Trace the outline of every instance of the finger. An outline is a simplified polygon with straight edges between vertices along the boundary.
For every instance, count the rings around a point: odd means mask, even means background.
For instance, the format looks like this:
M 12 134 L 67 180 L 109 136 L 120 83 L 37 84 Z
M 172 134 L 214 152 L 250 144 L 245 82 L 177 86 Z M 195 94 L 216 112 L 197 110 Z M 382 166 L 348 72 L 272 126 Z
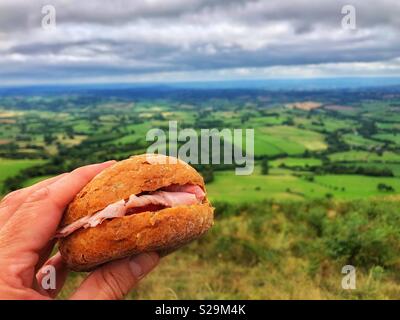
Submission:
M 7 272 L 7 277 L 22 280 L 23 286 L 31 286 L 33 282 L 35 267 L 39 260 L 39 253 L 43 249 L 53 236 L 60 221 L 65 208 L 77 193 L 94 177 L 103 170 L 113 164 L 114 160 L 105 163 L 87 166 L 75 170 L 51 185 L 42 188 L 36 191 L 27 198 L 0 231 L 0 245 L 1 249 L 0 260 L 0 264 Z
M 130 258 L 128 258 L 112 262 L 101 267 L 88 276 L 75 293 L 71 297 L 71 299 L 86 300 L 116 300 L 124 298 L 127 293 L 146 275 L 159 263 L 159 255 L 155 253 L 144 253 Z
M 37 281 L 35 289 L 40 293 L 48 296 L 52 298 L 56 297 L 62 288 L 68 275 L 69 271 L 66 265 L 63 261 L 59 252 L 57 252 L 53 257 L 48 260 L 38 272 L 36 276 L 36 281 Z M 46 289 L 45 285 L 48 285 L 50 280 L 46 281 L 50 272 L 55 272 L 55 288 Z M 48 266 L 52 266 L 54 271 L 49 271 Z
M 0 230 L 13 214 L 26 199 L 29 195 L 40 189 L 49 185 L 64 177 L 68 173 L 65 173 L 58 176 L 44 180 L 32 186 L 25 188 L 12 192 L 4 197 L 0 204 Z
M 37 271 L 44 265 L 49 258 L 52 252 L 57 241 L 58 240 L 54 239 L 48 242 L 44 248 L 40 250 L 39 255 L 38 263 L 36 264 L 35 269 Z
M 77 193 L 93 178 L 100 172 L 115 162 L 106 162 L 106 163 L 91 165 L 79 168 L 73 171 L 59 180 L 48 186 L 41 188 L 33 193 L 24 201 L 2 229 L 0 233 L 0 243 L 5 240 L 9 248 L 15 251 L 18 248 L 22 248 L 37 252 L 42 249 L 53 236 L 60 221 L 65 208 L 72 200 Z

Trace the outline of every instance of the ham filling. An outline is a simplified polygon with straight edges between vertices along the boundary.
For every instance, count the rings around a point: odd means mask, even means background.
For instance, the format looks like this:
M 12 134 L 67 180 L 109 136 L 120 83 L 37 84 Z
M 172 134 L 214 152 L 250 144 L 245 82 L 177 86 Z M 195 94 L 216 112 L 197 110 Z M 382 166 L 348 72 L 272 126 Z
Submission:
M 201 203 L 205 197 L 205 193 L 199 186 L 187 184 L 188 185 L 172 185 L 154 192 L 141 195 L 131 195 L 128 200 L 121 200 L 109 205 L 102 210 L 92 215 L 86 216 L 59 230 L 55 237 L 61 238 L 68 236 L 73 232 L 81 228 L 95 227 L 100 224 L 105 220 L 148 211 L 157 211 L 165 208 L 169 208 L 184 205 L 192 205 Z

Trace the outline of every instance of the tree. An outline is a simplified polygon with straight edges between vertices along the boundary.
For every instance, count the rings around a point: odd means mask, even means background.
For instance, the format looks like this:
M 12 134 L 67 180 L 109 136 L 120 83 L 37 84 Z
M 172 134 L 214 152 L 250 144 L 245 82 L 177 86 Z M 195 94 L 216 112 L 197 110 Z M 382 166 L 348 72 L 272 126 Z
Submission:
M 262 175 L 268 175 L 269 173 L 269 165 L 267 157 L 265 157 L 262 159 L 261 166 L 261 171 Z
M 295 123 L 292 117 L 288 117 L 283 123 L 283 125 L 294 126 L 295 124 Z
M 379 183 L 377 186 L 377 189 L 382 192 L 393 192 L 396 190 L 391 186 L 383 183 Z
M 74 136 L 75 131 L 74 133 L 74 128 L 71 126 L 67 126 L 65 129 L 65 131 L 67 135 L 70 139 L 74 139 L 74 137 L 75 135 Z
M 205 182 L 208 183 L 212 182 L 214 179 L 214 174 L 212 166 L 205 166 L 205 167 L 200 170 L 202 171 L 200 171 L 203 177 Z
M 46 144 L 46 145 L 50 145 L 57 139 L 50 133 L 46 133 L 44 136 L 44 140 Z

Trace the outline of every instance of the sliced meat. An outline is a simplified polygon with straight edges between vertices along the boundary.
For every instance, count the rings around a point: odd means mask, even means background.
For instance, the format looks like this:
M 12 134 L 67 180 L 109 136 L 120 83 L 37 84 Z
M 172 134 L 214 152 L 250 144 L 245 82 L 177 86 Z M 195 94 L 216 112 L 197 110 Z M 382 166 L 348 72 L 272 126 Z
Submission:
M 86 228 L 90 227 L 94 227 L 100 224 L 106 219 L 121 217 L 125 215 L 126 211 L 125 202 L 124 200 L 121 200 L 108 206 L 106 208 L 99 212 L 91 216 L 87 221 L 83 227 Z
M 128 200 L 126 204 L 126 208 L 141 207 L 146 206 L 150 204 L 168 206 L 167 202 L 162 195 L 157 194 L 157 192 L 147 195 L 135 196 L 137 195 L 131 195 Z
M 200 187 L 196 185 L 186 184 L 188 185 L 172 185 L 162 189 L 162 190 L 170 192 L 182 192 L 195 194 L 197 199 L 200 201 L 204 200 L 205 194 L 201 187 Z
M 159 191 L 154 194 L 154 195 L 158 197 L 162 197 L 167 205 L 165 206 L 171 207 L 175 207 L 181 205 L 193 205 L 199 202 L 195 195 L 195 194 L 184 192 L 175 192 Z
M 70 224 L 65 227 L 57 232 L 55 236 L 56 238 L 60 238 L 68 236 L 68 235 L 77 230 L 83 227 L 88 221 L 91 217 L 92 216 L 86 216 L 82 218 L 77 220 Z
M 172 185 L 161 190 L 139 196 L 131 195 L 127 201 L 121 200 L 109 205 L 104 209 L 90 216 L 86 216 L 65 227 L 56 234 L 58 238 L 67 236 L 73 232 L 81 228 L 95 227 L 100 224 L 105 220 L 125 216 L 125 215 L 148 211 L 157 211 L 167 207 L 174 207 L 182 205 L 193 205 L 199 203 L 204 199 L 205 195 L 204 191 L 199 186 L 193 185 Z
M 178 205 L 192 205 L 198 203 L 198 201 L 195 195 L 190 193 L 180 192 L 176 192 L 158 191 L 148 195 L 137 196 L 132 194 L 126 204 L 127 209 L 134 207 L 141 207 L 146 206 L 150 204 L 157 205 L 161 205 L 167 207 L 174 207 Z

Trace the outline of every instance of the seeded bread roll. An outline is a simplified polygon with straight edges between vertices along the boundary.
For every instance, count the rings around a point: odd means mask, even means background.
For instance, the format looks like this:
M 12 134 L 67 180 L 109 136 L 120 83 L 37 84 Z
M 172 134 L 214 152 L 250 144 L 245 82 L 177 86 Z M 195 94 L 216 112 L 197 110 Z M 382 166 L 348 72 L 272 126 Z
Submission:
M 62 257 L 70 269 L 77 271 L 88 271 L 106 262 L 144 252 L 156 251 L 162 254 L 172 251 L 204 234 L 213 225 L 213 209 L 205 196 L 201 203 L 190 205 L 181 205 L 156 211 L 148 211 L 105 220 L 95 227 L 82 228 L 59 240 L 59 246 Z M 132 194 L 136 195 L 152 192 L 173 185 L 195 185 L 200 187 L 205 191 L 204 181 L 200 174 L 193 168 L 187 164 L 175 158 L 158 155 L 151 155 L 147 154 L 133 157 L 119 162 L 98 175 L 79 192 L 68 207 L 61 223 L 61 228 L 69 225 L 77 220 L 102 210 L 112 203 L 128 199 Z

